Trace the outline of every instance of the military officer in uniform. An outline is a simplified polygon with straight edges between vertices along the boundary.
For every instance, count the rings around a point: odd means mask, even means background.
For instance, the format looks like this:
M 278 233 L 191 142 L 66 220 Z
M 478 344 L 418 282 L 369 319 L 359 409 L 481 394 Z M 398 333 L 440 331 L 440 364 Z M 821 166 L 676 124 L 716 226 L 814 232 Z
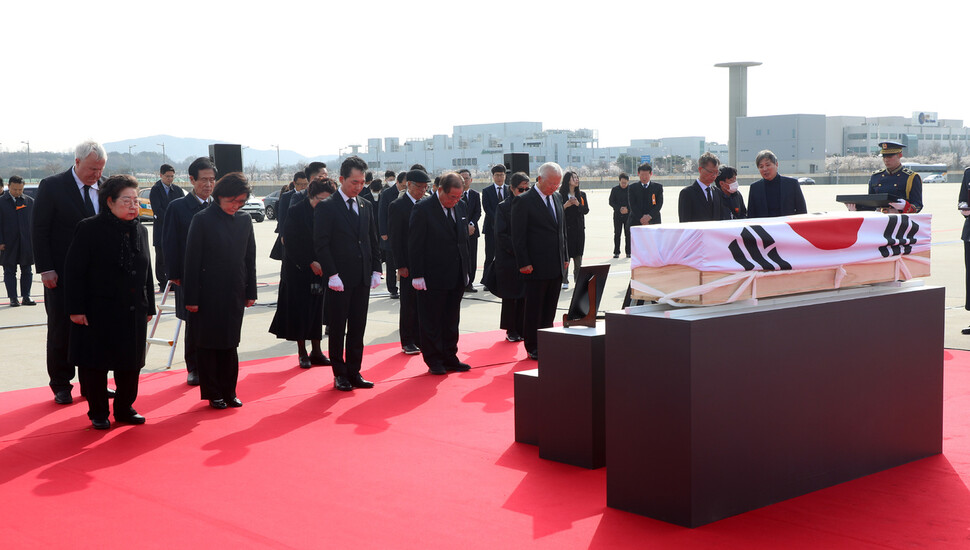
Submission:
M 879 210 L 892 214 L 906 214 L 917 213 L 923 208 L 922 193 L 922 183 L 919 175 L 901 164 L 902 152 L 906 146 L 900 143 L 892 141 L 885 141 L 878 144 L 886 168 L 873 174 L 870 179 L 868 187 L 868 194 L 888 193 L 897 199 L 891 205 Z M 849 204 L 849 210 L 873 210 L 875 208 Z

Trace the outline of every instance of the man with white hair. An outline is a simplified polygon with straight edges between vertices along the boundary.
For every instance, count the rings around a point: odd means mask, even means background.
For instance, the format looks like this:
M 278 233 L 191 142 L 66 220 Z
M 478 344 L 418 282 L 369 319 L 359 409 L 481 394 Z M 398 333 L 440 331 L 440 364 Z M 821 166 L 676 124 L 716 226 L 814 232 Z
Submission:
M 47 352 L 47 366 L 52 390 L 57 404 L 70 404 L 73 400 L 71 392 L 75 369 L 69 359 L 68 338 L 71 323 L 67 309 L 63 278 L 66 255 L 78 222 L 99 212 L 98 191 L 108 154 L 100 143 L 86 141 L 76 146 L 74 165 L 65 172 L 45 178 L 40 182 L 35 200 L 32 237 L 36 268 L 44 284 L 45 306 L 48 317 Z
M 540 166 L 535 187 L 520 195 L 512 204 L 511 217 L 511 233 L 516 262 L 523 277 L 525 289 L 525 298 L 523 334 L 526 351 L 531 359 L 538 360 L 537 329 L 552 327 L 562 284 L 568 270 L 568 262 L 561 195 L 556 192 L 560 185 L 563 175 L 562 168 L 558 164 L 550 162 Z

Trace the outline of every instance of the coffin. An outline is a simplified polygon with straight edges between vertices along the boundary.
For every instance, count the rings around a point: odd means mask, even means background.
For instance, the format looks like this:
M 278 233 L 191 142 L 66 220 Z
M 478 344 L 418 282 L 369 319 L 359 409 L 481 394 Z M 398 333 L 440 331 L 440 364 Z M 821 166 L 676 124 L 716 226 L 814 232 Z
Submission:
M 632 289 L 634 298 L 684 305 L 709 305 L 812 291 L 842 288 L 880 282 L 901 281 L 930 275 L 931 214 L 885 214 L 874 212 L 839 212 L 773 218 L 640 226 L 631 228 L 632 244 Z

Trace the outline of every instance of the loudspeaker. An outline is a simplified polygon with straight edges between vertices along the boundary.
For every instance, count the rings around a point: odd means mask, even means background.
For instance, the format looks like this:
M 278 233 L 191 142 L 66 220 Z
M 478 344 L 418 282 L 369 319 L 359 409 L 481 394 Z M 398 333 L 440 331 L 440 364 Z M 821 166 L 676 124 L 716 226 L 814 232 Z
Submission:
M 529 153 L 506 153 L 504 156 L 504 164 L 507 170 L 508 171 L 513 173 L 518 172 L 530 173 L 529 162 Z
M 236 172 L 244 172 L 242 156 L 242 146 L 237 144 L 209 144 L 209 157 L 216 167 L 216 175 L 217 179 L 229 173 Z

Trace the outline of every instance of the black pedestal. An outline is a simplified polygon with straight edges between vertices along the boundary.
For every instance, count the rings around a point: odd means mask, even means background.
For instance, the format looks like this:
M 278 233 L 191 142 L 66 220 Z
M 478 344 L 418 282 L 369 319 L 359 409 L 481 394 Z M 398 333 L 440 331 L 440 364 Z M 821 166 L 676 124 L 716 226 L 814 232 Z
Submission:
M 606 336 L 605 323 L 599 322 L 596 328 L 553 328 L 541 330 L 538 337 L 540 382 L 539 441 L 540 457 L 587 468 L 599 468 L 605 466 L 605 391 L 604 372 Z
M 539 398 L 538 369 L 515 372 L 513 376 L 514 388 L 515 441 L 538 446 L 539 436 Z
M 704 308 L 698 312 L 608 313 L 607 360 L 611 370 L 607 383 L 607 505 L 676 524 L 694 527 L 935 454 L 942 451 L 942 411 L 944 288 L 936 287 L 861 289 L 766 301 L 752 308 Z

